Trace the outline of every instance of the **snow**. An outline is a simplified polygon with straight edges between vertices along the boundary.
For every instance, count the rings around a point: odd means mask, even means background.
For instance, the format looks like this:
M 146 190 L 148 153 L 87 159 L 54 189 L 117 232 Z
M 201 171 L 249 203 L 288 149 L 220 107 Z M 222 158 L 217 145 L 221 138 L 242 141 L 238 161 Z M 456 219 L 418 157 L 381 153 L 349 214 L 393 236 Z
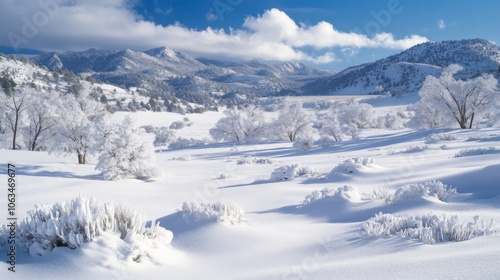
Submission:
M 157 162 L 164 176 L 152 181 L 131 179 L 120 181 L 104 181 L 93 160 L 87 165 L 77 165 L 73 157 L 56 157 L 43 152 L 0 150 L 0 182 L 4 182 L 0 190 L 0 224 L 7 224 L 6 198 L 7 162 L 15 164 L 17 175 L 17 213 L 19 220 L 39 204 L 53 204 L 83 196 L 103 203 L 108 202 L 127 205 L 141 212 L 148 225 L 158 222 L 174 234 L 170 245 L 149 244 L 143 240 L 122 239 L 114 232 L 104 232 L 91 242 L 83 243 L 77 248 L 58 247 L 39 256 L 31 256 L 19 247 L 15 274 L 7 271 L 6 255 L 2 250 L 0 270 L 11 279 L 341 279 L 496 279 L 500 273 L 500 235 L 497 230 L 500 219 L 500 164 L 496 147 L 500 147 L 500 127 L 464 130 L 454 129 L 415 130 L 362 129 L 358 139 L 338 142 L 327 148 L 315 147 L 307 151 L 297 151 L 291 142 L 252 144 L 219 143 L 182 149 L 160 149 L 156 151 Z M 408 225 L 407 230 L 388 224 L 384 234 L 367 234 L 366 227 L 384 219 L 397 222 L 428 221 L 448 225 L 456 232 L 465 228 L 475 231 L 468 240 L 456 241 L 446 238 L 431 246 L 421 234 L 430 231 L 423 227 L 418 230 Z M 197 139 L 209 137 L 209 131 L 223 115 L 221 111 L 187 115 L 193 125 L 175 131 L 178 136 Z M 132 115 L 139 125 L 169 126 L 173 121 L 182 121 L 185 116 L 172 113 L 137 112 L 129 113 L 113 113 L 113 121 L 119 122 L 127 115 Z M 404 109 L 403 101 L 391 98 L 372 99 L 376 116 Z M 274 171 L 289 166 L 294 180 L 270 180 Z M 152 247 L 148 257 L 136 262 L 129 257 L 146 245 Z M 306 177 L 294 172 L 301 166 L 310 171 Z M 397 204 L 385 200 L 399 191 Z M 438 194 L 446 194 L 444 201 L 438 198 Z

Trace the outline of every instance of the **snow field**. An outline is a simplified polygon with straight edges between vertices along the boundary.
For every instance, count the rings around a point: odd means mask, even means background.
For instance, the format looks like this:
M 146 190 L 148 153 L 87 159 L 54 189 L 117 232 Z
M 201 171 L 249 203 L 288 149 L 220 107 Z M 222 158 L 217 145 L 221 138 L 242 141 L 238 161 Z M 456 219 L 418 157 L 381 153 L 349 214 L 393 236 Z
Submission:
M 57 158 L 42 152 L 0 150 L 0 181 L 5 181 L 6 162 L 15 162 L 19 173 L 18 208 L 19 217 L 24 216 L 38 204 L 53 205 L 80 197 L 93 197 L 97 202 L 123 204 L 141 212 L 148 228 L 158 222 L 163 231 L 172 231 L 173 237 L 168 246 L 148 243 L 155 234 L 126 236 L 123 240 L 120 233 L 104 231 L 91 242 L 81 243 L 75 249 L 56 247 L 37 257 L 20 250 L 17 279 L 91 279 L 163 279 L 167 276 L 176 279 L 418 279 L 426 278 L 466 279 L 494 279 L 500 272 L 496 264 L 500 258 L 500 237 L 494 224 L 500 219 L 499 161 L 496 153 L 480 153 L 473 156 L 455 157 L 463 149 L 481 149 L 500 146 L 500 128 L 476 130 L 440 129 L 425 131 L 378 129 L 363 129 L 358 139 L 339 142 L 327 148 L 314 147 L 307 151 L 297 151 L 290 142 L 255 144 L 218 143 L 183 149 L 157 149 L 156 158 L 164 177 L 149 182 L 133 179 L 121 181 L 104 181 L 92 162 L 88 165 L 76 165 L 73 158 Z M 223 114 L 207 113 L 202 115 L 188 115 L 193 125 L 177 131 L 179 137 L 201 139 Z M 167 126 L 185 116 L 167 113 L 139 112 L 134 114 L 139 125 Z M 270 180 L 276 169 L 293 175 L 290 180 Z M 0 211 L 0 220 L 6 221 L 6 211 Z M 126 113 L 115 113 L 113 117 L 119 120 Z M 314 176 L 307 175 L 303 170 L 315 170 Z M 428 149 L 408 148 L 421 146 L 424 142 Z M 0 195 L 6 198 L 6 190 L 2 188 Z M 0 269 L 7 269 L 6 263 L 1 263 Z M 233 176 L 220 177 L 221 173 Z

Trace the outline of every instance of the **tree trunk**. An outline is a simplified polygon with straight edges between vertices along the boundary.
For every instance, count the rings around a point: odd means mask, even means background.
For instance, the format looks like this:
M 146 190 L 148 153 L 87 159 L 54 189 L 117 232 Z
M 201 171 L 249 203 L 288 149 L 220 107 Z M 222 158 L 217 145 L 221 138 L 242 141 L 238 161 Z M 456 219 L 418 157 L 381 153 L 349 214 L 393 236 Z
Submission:
M 83 154 L 78 154 L 78 164 L 84 164 L 85 158 Z
M 473 124 L 474 117 L 474 113 L 472 113 L 469 126 L 469 129 L 471 129 Z

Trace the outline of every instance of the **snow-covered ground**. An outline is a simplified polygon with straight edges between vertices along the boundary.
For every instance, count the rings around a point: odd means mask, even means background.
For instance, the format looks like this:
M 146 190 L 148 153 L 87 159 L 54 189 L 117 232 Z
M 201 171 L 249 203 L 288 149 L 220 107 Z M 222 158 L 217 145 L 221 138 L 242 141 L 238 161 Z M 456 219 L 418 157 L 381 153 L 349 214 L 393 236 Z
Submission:
M 0 224 L 7 224 L 7 163 L 15 164 L 17 172 L 17 212 L 20 219 L 37 204 L 51 204 L 80 197 L 94 197 L 97 201 L 123 203 L 139 210 L 147 221 L 155 220 L 174 234 L 170 245 L 153 248 L 148 256 L 138 263 L 128 257 L 134 248 L 111 233 L 107 233 L 75 250 L 60 246 L 40 256 L 32 256 L 18 249 L 16 273 L 9 273 L 6 254 L 2 252 L 1 274 L 9 279 L 498 279 L 500 272 L 500 234 L 487 223 L 500 220 L 500 127 L 477 130 L 431 130 L 427 131 L 370 129 L 361 131 L 360 139 L 340 142 L 332 147 L 299 152 L 286 142 L 254 145 L 214 144 L 186 149 L 165 149 L 157 152 L 157 159 L 164 176 L 154 181 L 104 181 L 93 164 L 79 166 L 74 158 L 58 158 L 43 152 L 0 150 L 0 182 L 4 182 L 0 192 Z M 437 226 L 453 228 L 454 215 L 464 223 L 456 237 L 464 236 L 468 230 L 472 231 L 467 241 L 452 241 L 444 234 L 443 241 L 431 245 L 425 237 L 414 239 L 409 237 L 427 229 L 408 223 L 406 231 L 378 236 L 366 221 L 380 213 L 395 215 L 384 216 L 389 223 L 391 217 L 413 218 L 428 215 L 448 219 Z M 238 224 L 201 222 L 183 218 L 181 210 L 184 202 L 220 202 L 232 202 L 246 211 L 243 220 Z M 208 136 L 208 131 L 223 113 L 207 113 L 200 115 L 186 115 L 194 125 L 178 131 L 177 136 L 200 139 Z M 182 120 L 185 116 L 168 113 L 139 112 L 134 115 L 140 125 L 168 126 L 171 122 Z M 370 101 L 380 113 L 404 109 L 405 105 L 397 99 L 382 100 L 374 99 Z M 476 215 L 484 222 L 485 234 L 481 233 L 481 225 L 473 222 Z M 115 113 L 114 118 L 120 119 L 125 113 Z

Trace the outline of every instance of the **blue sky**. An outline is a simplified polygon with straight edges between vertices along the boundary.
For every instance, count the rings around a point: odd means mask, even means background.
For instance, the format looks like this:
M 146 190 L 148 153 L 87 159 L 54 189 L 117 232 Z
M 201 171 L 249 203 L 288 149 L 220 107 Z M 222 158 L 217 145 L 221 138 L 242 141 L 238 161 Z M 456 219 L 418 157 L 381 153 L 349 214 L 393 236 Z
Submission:
M 354 0 L 348 1 L 258 0 L 38 0 L 1 0 L 0 6 L 0 45 L 14 49 L 36 49 L 45 51 L 81 50 L 96 48 L 144 50 L 164 45 L 192 55 L 223 59 L 256 59 L 272 61 L 299 61 L 315 65 L 321 68 L 339 70 L 394 54 L 421 42 L 475 38 L 481 38 L 500 43 L 500 17 L 496 14 L 500 9 L 500 1 L 488 0 L 467 1 L 463 0 Z

